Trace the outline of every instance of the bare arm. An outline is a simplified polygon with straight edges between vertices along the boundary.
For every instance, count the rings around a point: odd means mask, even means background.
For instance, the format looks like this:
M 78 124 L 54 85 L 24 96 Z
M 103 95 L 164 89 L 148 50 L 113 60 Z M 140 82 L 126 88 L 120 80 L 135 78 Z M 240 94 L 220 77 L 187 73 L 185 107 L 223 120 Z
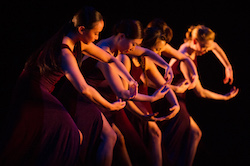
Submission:
M 229 81 L 230 86 L 233 82 L 233 72 L 232 67 L 225 53 L 221 47 L 215 42 L 213 43 L 213 47 L 212 51 L 223 65 L 225 68 L 225 79 L 223 80 L 224 84 L 228 83 Z
M 128 82 L 131 84 L 137 84 L 129 73 L 121 62 L 111 55 L 109 54 L 105 51 L 94 44 L 92 43 L 87 45 L 82 43 L 81 43 L 82 44 L 81 46 L 83 50 L 83 53 L 85 53 L 89 56 L 103 62 L 108 63 L 111 67 L 112 65 L 113 70 L 114 70 L 123 78 Z
M 211 99 L 218 100 L 228 100 L 234 97 L 238 94 L 239 89 L 237 89 L 234 87 L 232 88 L 230 92 L 224 95 L 213 92 L 209 90 L 203 88 L 199 79 L 198 79 L 197 83 L 194 89 L 193 89 L 195 93 L 198 97 Z M 182 72 L 182 73 L 187 73 L 186 68 L 186 66 L 182 64 L 182 63 L 181 61 L 180 68 Z M 185 79 L 187 77 L 186 74 L 184 74 Z
M 138 46 L 136 46 L 134 50 L 134 51 L 128 53 L 134 56 L 141 56 L 143 55 L 149 57 L 153 63 L 154 62 L 157 65 L 165 69 L 165 73 L 164 78 L 168 80 L 168 82 L 171 82 L 173 78 L 173 73 L 171 68 L 167 62 L 160 56 L 151 50 L 149 50 L 149 49 Z
M 129 54 L 135 56 L 143 56 L 141 55 L 147 56 L 157 65 L 165 69 L 168 68 L 169 68 L 169 66 L 167 62 L 160 56 L 154 52 L 146 48 L 140 46 L 136 46 L 134 50 L 133 51 L 128 53 Z
M 147 59 L 146 58 L 147 71 L 147 75 L 148 77 L 158 88 L 165 84 L 166 82 L 165 80 L 160 73 L 157 68 L 152 62 L 151 60 Z M 179 111 L 180 107 L 176 96 L 174 92 L 170 89 L 166 95 L 165 96 L 166 99 L 170 102 L 171 106 L 170 111 L 173 111 L 172 116 L 174 117 Z
M 165 44 L 167 45 L 163 48 L 162 55 L 167 57 L 174 58 L 178 60 L 183 61 L 183 62 L 187 67 L 188 71 L 189 79 L 188 79 L 190 83 L 189 89 L 191 89 L 195 87 L 196 82 L 198 79 L 197 69 L 195 65 L 191 59 L 183 53 L 181 49 L 178 51 L 172 47 L 168 44 Z M 171 61 L 169 63 L 170 66 L 172 66 L 174 62 L 171 58 Z
M 235 87 L 232 88 L 229 93 L 225 94 L 226 95 L 219 94 L 203 88 L 199 80 L 198 83 L 197 83 L 195 88 L 194 89 L 195 94 L 199 97 L 204 98 L 218 100 L 228 100 L 234 97 L 238 94 L 239 89 L 238 89 Z
M 131 93 L 131 89 L 127 83 L 127 82 L 122 81 L 122 80 L 112 68 L 108 65 L 104 63 L 99 62 L 97 65 L 97 66 L 102 72 L 104 76 L 109 83 L 113 91 L 118 97 L 119 98 L 121 98 L 125 100 L 131 99 L 133 97 Z M 138 93 L 133 99 L 133 100 L 142 101 L 148 101 L 152 102 L 159 99 L 159 98 L 163 98 L 166 92 L 161 92 L 159 88 L 159 90 L 158 93 L 153 94 L 155 95 L 150 96 Z M 130 66 L 131 66 L 129 58 L 125 55 L 119 55 L 118 58 L 122 56 L 125 56 L 122 58 L 126 68 L 127 66 L 129 71 L 130 69 L 129 65 Z M 125 59 L 127 60 L 124 60 Z
M 111 110 L 118 110 L 124 107 L 125 106 L 125 102 L 116 102 L 112 104 L 110 103 L 106 100 L 92 87 L 87 84 L 79 69 L 77 62 L 73 54 L 67 49 L 63 49 L 62 52 L 62 68 L 65 73 L 65 75 L 67 78 L 80 93 L 85 95 L 92 101 L 107 108 Z
M 156 118 L 157 113 L 151 115 L 143 113 L 140 109 L 140 108 L 137 107 L 133 101 L 127 101 L 127 106 L 126 108 L 136 115 L 144 119 L 145 120 L 160 121 L 172 118 L 174 115 L 175 114 L 171 114 L 167 116 Z M 117 58 L 121 60 L 121 62 L 123 62 L 129 72 L 131 69 L 131 63 L 129 57 L 128 57 L 125 55 L 119 55 Z M 169 89 L 163 89 L 166 88 L 165 85 L 158 89 L 158 90 L 161 94 L 162 97 L 160 98 L 164 97 L 165 94 L 168 93 Z M 140 98 L 141 101 L 147 101 L 147 99 L 142 97 L 146 97 L 148 95 L 137 94 L 135 98 Z M 124 87 L 127 88 L 126 82 L 124 82 Z M 142 95 L 139 97 L 137 96 Z M 172 110 L 171 110 L 171 111 L 175 112 Z M 165 79 L 164 81 L 166 82 Z M 164 91 L 166 92 L 161 92 Z

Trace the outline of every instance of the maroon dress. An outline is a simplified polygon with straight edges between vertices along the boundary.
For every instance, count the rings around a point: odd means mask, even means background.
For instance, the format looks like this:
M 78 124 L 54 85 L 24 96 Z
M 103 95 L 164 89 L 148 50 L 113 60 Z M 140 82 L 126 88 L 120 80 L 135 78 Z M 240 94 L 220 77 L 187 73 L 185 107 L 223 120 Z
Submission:
M 76 124 L 78 128 L 82 133 L 84 137 L 84 140 L 81 146 L 80 145 L 79 157 L 77 160 L 77 165 L 81 166 L 82 165 L 86 166 L 89 165 L 95 165 L 97 151 L 100 143 L 100 137 L 103 125 L 102 117 L 101 116 L 101 112 L 97 106 L 89 99 L 83 95 L 79 94 L 68 80 L 67 79 L 59 89 L 59 91 L 57 94 L 57 98 L 61 101 L 64 106 L 69 112 Z M 82 69 L 88 67 L 85 63 L 81 65 Z M 88 58 L 91 59 L 93 58 Z
M 117 126 L 123 135 L 125 140 L 126 146 L 131 160 L 133 165 L 148 165 L 151 161 L 149 157 L 149 153 L 143 142 L 131 123 L 130 122 L 125 113 L 123 109 L 119 111 L 110 111 L 104 108 L 105 107 L 98 106 L 98 107 L 103 113 L 111 125 L 111 123 L 113 123 Z M 117 101 L 117 97 L 113 91 L 112 90 L 107 81 L 100 70 L 96 67 L 97 60 L 90 58 L 86 59 L 88 60 L 83 61 L 82 67 L 81 69 L 85 79 L 86 79 L 87 83 L 92 86 L 107 100 L 112 103 L 113 102 Z M 119 162 L 119 151 L 118 146 L 115 146 L 114 153 L 113 161 L 113 165 L 121 165 L 124 163 Z
M 186 105 L 186 101 L 185 99 L 186 93 L 179 94 L 178 92 L 177 97 L 180 106 L 180 110 L 178 114 L 173 118 L 170 120 L 161 122 L 157 122 L 162 132 L 162 139 L 163 161 L 163 165 L 176 166 L 180 166 L 187 165 L 187 163 L 189 158 L 190 140 L 191 136 L 190 131 L 190 116 L 187 110 Z M 167 103 L 166 99 L 161 99 L 161 100 L 154 102 L 152 105 L 154 112 L 159 112 L 162 114 L 168 110 L 170 106 Z M 181 71 L 180 70 L 180 62 L 182 61 L 176 61 L 172 68 L 174 75 L 173 85 L 181 82 L 184 80 L 184 76 L 183 76 Z M 193 62 L 196 64 L 196 61 Z
M 54 86 L 60 79 L 64 75 L 64 71 L 52 72 L 46 75 L 40 75 L 38 68 L 33 69 L 25 68 L 19 77 L 14 93 L 10 113 L 6 119 L 6 124 L 1 133 L 0 165 L 13 166 L 23 165 L 30 166 L 71 166 L 75 164 L 78 154 L 80 139 L 78 129 L 71 117 L 59 100 L 50 93 L 54 90 Z
M 136 129 L 140 136 L 143 140 L 146 145 L 149 145 L 148 134 L 148 122 L 138 117 L 133 115 L 131 112 L 126 109 L 125 108 L 126 113 L 134 127 Z M 148 95 L 148 87 L 141 81 L 140 76 L 142 75 L 143 71 L 143 70 L 140 66 L 136 67 L 133 62 L 130 58 L 131 62 L 131 68 L 130 73 L 133 77 L 138 83 L 138 92 L 142 94 Z M 153 112 L 151 106 L 151 102 L 139 101 L 134 101 L 134 104 L 145 114 L 150 113 L 148 114 L 152 114 Z M 144 61 L 144 58 L 143 59 Z

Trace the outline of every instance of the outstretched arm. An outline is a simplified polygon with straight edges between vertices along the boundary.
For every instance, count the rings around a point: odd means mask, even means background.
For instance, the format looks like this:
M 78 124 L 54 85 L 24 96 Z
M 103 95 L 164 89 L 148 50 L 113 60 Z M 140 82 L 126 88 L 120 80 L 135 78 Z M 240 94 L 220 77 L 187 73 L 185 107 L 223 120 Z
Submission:
M 224 84 L 229 83 L 231 85 L 233 82 L 233 72 L 232 67 L 225 53 L 221 47 L 215 42 L 213 43 L 213 47 L 212 51 L 223 65 L 225 68 L 225 79 L 223 80 Z
M 114 72 L 110 66 L 104 63 L 98 62 L 97 66 L 102 72 L 105 78 L 109 83 L 109 84 L 113 91 L 118 97 L 118 98 L 122 98 L 123 100 L 127 100 L 133 98 L 133 100 L 140 101 L 148 101 L 152 102 L 164 97 L 164 96 L 167 92 L 168 91 L 163 91 L 164 87 L 164 86 L 151 96 L 138 93 L 136 96 L 132 96 L 133 94 L 133 88 L 130 87 L 127 83 L 127 82 L 122 80 L 116 72 Z M 129 72 L 131 66 L 129 57 L 125 55 L 118 55 L 118 57 L 117 57 L 126 67 Z
M 167 45 L 163 48 L 162 55 L 170 58 L 174 58 L 178 60 L 183 61 L 183 62 L 187 67 L 189 75 L 189 80 L 188 78 L 190 84 L 189 87 L 189 89 L 191 89 L 195 87 L 196 82 L 198 79 L 197 69 L 193 61 L 187 56 L 183 53 L 182 47 L 181 46 L 179 50 L 174 49 L 173 47 L 168 44 L 165 44 Z M 172 66 L 174 61 L 168 63 L 170 64 L 168 65 Z
M 87 45 L 83 43 L 81 43 L 81 46 L 83 50 L 83 54 L 84 53 L 91 57 L 103 62 L 108 63 L 113 69 L 114 70 L 124 79 L 131 85 L 137 85 L 137 84 L 121 62 L 111 55 L 105 51 L 94 44 L 92 43 Z
M 138 46 L 137 45 L 133 51 L 128 53 L 129 54 L 135 56 L 141 56 L 143 55 L 150 58 L 152 61 L 153 62 L 157 65 L 165 69 L 165 73 L 164 78 L 170 83 L 172 81 L 173 77 L 173 73 L 171 68 L 167 62 L 160 56 L 151 50 L 148 49 L 143 47 Z
M 146 58 L 147 71 L 146 73 L 148 77 L 157 88 L 161 87 L 162 85 L 166 84 L 166 82 L 160 73 L 157 68 L 152 62 L 151 60 Z M 179 111 L 180 107 L 176 96 L 172 89 L 170 89 L 166 95 L 165 96 L 165 97 L 171 105 L 170 111 L 172 111 L 172 117 L 174 117 Z
M 65 75 L 67 78 L 80 93 L 85 95 L 86 96 L 91 100 L 96 103 L 102 106 L 111 110 L 118 110 L 122 109 L 125 105 L 127 103 L 119 101 L 114 103 L 110 103 L 106 100 L 92 87 L 87 84 L 84 78 L 81 73 L 76 60 L 73 54 L 67 49 L 63 49 L 62 52 L 62 68 L 65 73 Z
M 172 113 L 171 115 L 157 118 L 155 116 L 158 114 L 154 114 L 150 115 L 141 111 L 141 109 L 137 107 L 133 101 L 129 100 L 127 102 L 127 106 L 128 110 L 129 110 L 136 115 L 144 119 L 144 120 L 148 120 L 159 121 L 169 119 L 174 115 Z M 166 88 L 165 85 L 158 89 L 157 95 L 150 96 L 141 94 L 137 94 L 134 99 L 134 100 L 145 101 L 152 101 L 152 99 L 158 98 L 153 96 L 157 96 L 161 98 L 165 96 L 169 89 Z M 129 57 L 125 55 L 118 55 L 118 57 L 117 58 L 124 64 L 128 71 L 132 70 L 131 69 L 131 62 Z M 111 84 L 115 82 L 115 80 L 112 81 L 112 79 L 107 77 L 110 74 L 108 74 L 104 71 L 109 71 L 107 70 L 103 70 L 106 78 L 110 79 L 111 83 Z M 122 81 L 123 83 L 123 88 L 126 89 L 128 88 L 128 84 L 126 82 Z M 117 92 L 115 92 L 118 94 L 121 94 Z M 113 78 L 115 77 L 110 76 Z M 122 85 L 117 86 L 119 87 Z M 120 89 L 122 88 L 118 88 Z M 102 65 L 103 67 L 103 64 Z M 119 82 L 120 84 L 120 81 Z
M 239 89 L 238 89 L 234 87 L 232 88 L 230 92 L 224 95 L 213 92 L 209 90 L 203 88 L 199 79 L 198 80 L 194 89 L 193 89 L 195 93 L 198 97 L 210 99 L 219 100 L 228 100 L 234 97 L 238 94 Z M 184 73 L 188 73 L 187 72 L 186 66 L 182 64 L 182 63 L 181 61 L 180 68 L 185 78 L 188 76 Z
M 198 83 L 197 83 L 195 88 L 194 89 L 195 94 L 199 97 L 204 98 L 218 100 L 228 100 L 234 97 L 238 94 L 239 90 L 238 88 L 234 87 L 231 89 L 229 93 L 222 95 L 203 88 L 199 80 Z

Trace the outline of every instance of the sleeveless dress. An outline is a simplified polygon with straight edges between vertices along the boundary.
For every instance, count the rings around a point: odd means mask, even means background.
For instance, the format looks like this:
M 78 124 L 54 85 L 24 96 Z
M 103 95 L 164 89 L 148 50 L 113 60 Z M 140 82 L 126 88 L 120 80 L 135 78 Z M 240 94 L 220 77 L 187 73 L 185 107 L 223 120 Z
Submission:
M 50 93 L 54 90 L 54 86 L 60 79 L 64 75 L 64 71 L 52 72 L 46 75 L 41 75 L 38 69 L 31 69 L 25 68 L 19 77 L 13 96 L 12 104 L 10 113 L 6 119 L 6 126 L 4 126 L 3 133 L 1 133 L 0 165 L 13 166 L 23 165 L 30 166 L 71 166 L 75 164 L 78 154 L 79 145 L 80 139 L 78 129 L 74 122 L 67 111 L 57 98 Z
M 147 137 L 148 139 L 148 122 L 138 117 L 133 115 L 131 112 L 126 109 L 125 108 L 126 113 L 129 118 L 129 119 L 143 140 L 146 145 L 150 144 L 149 143 Z M 142 70 L 141 66 L 135 66 L 131 58 L 130 57 L 131 65 L 131 69 L 130 73 L 133 78 L 138 82 L 138 93 L 148 95 L 148 87 L 141 81 L 140 77 L 143 73 L 143 68 Z M 134 101 L 134 104 L 145 114 L 150 113 L 148 114 L 152 114 L 153 112 L 151 106 L 151 102 L 139 101 Z
M 132 125 L 126 115 L 123 109 L 118 111 L 110 111 L 104 108 L 105 107 L 98 106 L 98 107 L 102 112 L 105 116 L 110 124 L 114 123 L 119 129 L 123 135 L 125 140 L 126 146 L 131 160 L 133 165 L 147 165 L 151 162 L 149 157 L 149 153 L 143 142 L 137 132 Z M 105 80 L 105 78 L 102 73 L 96 66 L 97 60 L 91 58 L 87 58 L 89 59 L 84 60 L 82 64 L 81 70 L 87 83 L 92 86 L 108 101 L 112 103 L 113 102 L 117 101 L 117 97 L 109 85 L 107 80 Z M 115 146 L 114 151 L 113 161 L 113 165 L 121 165 L 124 163 L 119 162 L 119 151 L 118 146 Z
M 79 157 L 76 165 L 80 166 L 82 165 L 86 165 L 90 166 L 91 165 L 95 165 L 97 151 L 100 143 L 100 137 L 103 125 L 102 117 L 101 116 L 101 112 L 97 106 L 89 99 L 83 95 L 79 94 L 73 86 L 67 79 L 59 89 L 59 92 L 57 93 L 57 97 L 62 103 L 68 111 L 72 117 L 76 124 L 78 128 L 82 133 L 84 137 L 82 145 L 80 146 Z M 81 68 L 87 68 L 86 63 L 82 64 L 81 63 Z M 88 58 L 91 59 L 93 58 Z
M 180 106 L 180 110 L 178 114 L 173 118 L 167 121 L 159 122 L 158 123 L 159 126 L 162 132 L 162 140 L 163 160 L 163 165 L 176 166 L 180 166 L 187 165 L 188 160 L 189 156 L 190 142 L 191 137 L 190 130 L 190 116 L 187 110 L 186 105 L 186 92 L 182 93 L 182 94 L 178 93 L 176 94 Z M 182 61 L 176 61 L 172 67 L 173 72 L 174 76 L 174 79 L 172 84 L 176 84 L 179 83 L 184 80 L 184 77 L 180 69 L 180 62 Z M 169 105 L 167 104 L 166 103 L 166 99 L 162 99 L 151 104 L 154 111 L 155 112 L 162 112 L 162 114 L 169 109 Z M 197 65 L 196 59 L 194 62 Z

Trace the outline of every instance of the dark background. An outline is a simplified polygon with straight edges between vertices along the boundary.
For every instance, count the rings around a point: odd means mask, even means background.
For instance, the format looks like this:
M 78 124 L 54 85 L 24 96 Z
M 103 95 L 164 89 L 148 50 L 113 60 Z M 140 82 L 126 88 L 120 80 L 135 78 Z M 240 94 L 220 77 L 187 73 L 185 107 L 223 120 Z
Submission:
M 194 165 L 210 166 L 231 165 L 250 165 L 250 147 L 249 138 L 250 132 L 249 117 L 249 92 L 248 83 L 249 69 L 250 25 L 250 15 L 248 1 L 172 1 L 168 0 L 160 1 L 109 1 L 105 0 L 101 1 L 83 1 L 47 1 L 43 0 L 35 1 L 20 1 L 18 2 L 10 0 L 2 3 L 0 7 L 1 13 L 1 57 L 0 72 L 1 70 L 1 104 L 0 106 L 2 115 L 7 112 L 8 105 L 12 90 L 18 76 L 21 72 L 25 62 L 32 52 L 36 50 L 39 46 L 54 34 L 64 23 L 70 19 L 76 11 L 84 5 L 91 5 L 101 12 L 105 19 L 105 27 L 99 38 L 105 38 L 111 35 L 113 25 L 118 21 L 124 18 L 130 18 L 140 20 L 144 26 L 155 17 L 164 19 L 173 30 L 174 36 L 170 44 L 177 49 L 183 42 L 184 35 L 190 25 L 204 24 L 212 29 L 216 34 L 216 41 L 225 51 L 234 69 L 234 85 L 241 89 L 237 97 L 229 101 L 217 101 L 201 99 L 197 98 L 193 93 L 188 93 L 188 110 L 203 132 L 202 139 L 199 145 Z M 212 53 L 208 53 L 198 59 L 199 66 L 198 66 L 201 82 L 205 88 L 221 93 L 227 93 L 232 86 L 223 84 L 224 72 L 224 68 Z

